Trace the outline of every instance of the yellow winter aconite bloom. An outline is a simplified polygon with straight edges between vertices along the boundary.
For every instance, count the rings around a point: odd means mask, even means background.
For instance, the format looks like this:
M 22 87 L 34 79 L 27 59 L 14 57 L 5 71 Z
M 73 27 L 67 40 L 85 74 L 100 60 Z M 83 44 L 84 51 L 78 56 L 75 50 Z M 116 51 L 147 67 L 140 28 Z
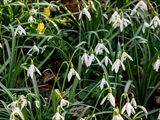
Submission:
M 41 33 L 44 28 L 44 23 L 42 22 L 41 21 L 38 25 L 36 30 L 40 33 Z
M 44 9 L 44 13 L 48 18 L 50 15 L 50 11 L 49 7 L 45 8 Z

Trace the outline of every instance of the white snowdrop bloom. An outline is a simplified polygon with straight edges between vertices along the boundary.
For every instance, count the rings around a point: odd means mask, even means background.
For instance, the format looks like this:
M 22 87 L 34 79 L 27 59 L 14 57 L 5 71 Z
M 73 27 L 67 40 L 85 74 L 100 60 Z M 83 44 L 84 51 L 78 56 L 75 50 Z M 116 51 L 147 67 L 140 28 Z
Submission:
M 115 107 L 115 99 L 113 95 L 111 94 L 113 93 L 108 93 L 102 100 L 100 104 L 101 106 L 105 101 L 106 99 L 109 100 L 113 107 Z
M 82 64 L 85 64 L 88 68 L 89 64 L 89 56 L 85 51 L 81 58 L 82 62 Z
M 142 32 L 145 33 L 145 29 L 151 26 L 146 22 L 145 21 L 142 29 Z
M 160 59 L 159 56 L 156 62 L 155 61 L 153 68 L 154 66 L 154 71 L 155 69 L 157 73 L 158 72 L 160 64 Z
M 26 106 L 27 106 L 28 101 L 27 100 L 25 96 L 24 95 L 20 95 L 19 100 L 19 101 L 21 105 L 21 110 Z
M 77 75 L 75 76 L 80 80 L 81 79 L 79 75 L 74 69 L 74 68 L 71 67 L 71 68 L 68 74 L 68 81 L 69 83 L 73 75 Z
M 59 112 L 57 112 L 52 118 L 52 120 L 65 120 L 64 117 L 59 114 Z
M 82 17 L 82 14 L 85 14 L 89 20 L 91 20 L 91 16 L 87 8 L 85 8 L 87 7 L 83 8 L 79 15 L 78 19 L 79 21 Z
M 26 35 L 26 33 L 24 29 L 23 29 L 21 25 L 18 25 L 15 31 L 14 35 L 15 37 L 18 31 L 19 36 L 20 35 L 22 35 L 22 34 Z
M 39 100 L 35 100 L 35 106 L 38 108 L 40 108 L 40 104 Z
M 80 118 L 80 120 L 86 120 L 84 118 Z
M 123 52 L 121 58 L 121 62 L 123 62 L 127 59 L 125 58 L 129 58 L 132 62 L 133 61 L 132 57 L 128 54 L 125 52 Z
M 135 114 L 135 111 L 133 107 L 130 102 L 127 102 L 123 107 L 121 113 L 121 114 L 125 113 L 123 112 L 126 111 L 129 117 L 131 114 Z
M 96 60 L 101 67 L 101 64 L 98 58 L 93 54 L 92 53 L 89 57 L 89 61 L 88 63 L 89 67 L 92 63 L 92 62 Z
M 63 105 L 64 106 L 65 106 L 69 107 L 69 101 L 62 99 L 61 99 L 60 104 L 60 108 L 64 111 Z
M 103 50 L 107 53 L 109 54 L 109 51 L 107 47 L 102 43 L 98 43 L 95 48 L 95 51 L 94 49 L 96 56 L 98 54 L 102 54 L 103 52 Z
M 115 11 L 112 15 L 109 22 L 110 24 L 112 22 L 113 23 L 119 19 L 120 19 L 120 17 L 117 11 Z
M 117 60 L 113 63 L 112 68 L 112 72 L 114 69 L 116 73 L 118 73 L 119 67 L 122 66 L 122 69 L 125 70 L 125 67 L 123 63 L 120 59 L 115 59 Z
M 138 10 L 139 9 L 143 11 L 147 11 L 148 10 L 147 6 L 143 0 L 139 1 L 131 12 L 131 16 L 132 16 L 137 13 L 137 16 L 141 15 L 140 14 Z
M 25 119 L 21 111 L 17 106 L 16 108 L 14 108 L 10 116 L 10 120 L 15 120 L 15 116 L 19 115 L 22 120 L 26 120 Z
M 41 73 L 37 67 L 35 66 L 34 65 L 32 60 L 31 59 L 31 64 L 27 71 L 27 76 L 29 77 L 30 76 L 32 80 L 33 78 L 34 72 L 38 72 L 39 75 L 41 75 Z
M 101 65 L 104 61 L 106 67 L 107 66 L 109 61 L 110 65 L 112 65 L 112 63 L 110 59 L 109 59 L 107 55 L 101 60 Z
M 12 2 L 12 0 L 3 0 L 4 5 L 10 2 Z
M 122 18 L 122 20 L 124 27 L 126 27 L 130 24 L 132 23 L 127 19 L 126 18 Z
M 151 21 L 150 23 L 151 29 L 154 29 L 158 27 L 159 25 L 160 27 L 160 20 L 158 16 L 155 16 Z
M 17 107 L 19 103 L 19 102 L 20 101 L 16 100 L 11 103 L 7 105 L 7 108 L 13 111 L 13 109 Z
M 119 27 L 121 32 L 123 31 L 123 23 L 121 19 L 120 18 L 113 23 L 113 27 L 114 29 L 118 27 Z
M 1 42 L 0 44 L 0 48 L 3 48 Z
M 37 10 L 35 9 L 31 9 L 29 13 L 30 15 L 34 15 L 37 16 Z
M 147 11 L 148 10 L 147 6 L 143 0 L 139 1 L 135 7 L 136 8 L 138 8 L 142 10 L 142 11 L 146 10 Z
M 109 85 L 106 79 L 103 77 L 100 84 L 100 89 L 102 90 L 103 89 L 105 84 L 106 84 L 108 88 L 109 86 Z
M 38 55 L 39 53 L 39 48 L 34 44 L 32 48 L 27 52 L 27 54 L 31 54 L 30 53 L 33 49 L 33 52 L 37 52 Z
M 31 23 L 36 23 L 36 19 L 32 16 L 31 15 L 28 19 L 28 23 L 33 24 Z
M 120 114 L 116 115 L 114 115 L 112 119 L 113 120 L 124 120 Z
M 137 104 L 136 101 L 134 97 L 133 96 L 130 102 L 132 106 L 136 109 L 137 107 L 136 108 Z

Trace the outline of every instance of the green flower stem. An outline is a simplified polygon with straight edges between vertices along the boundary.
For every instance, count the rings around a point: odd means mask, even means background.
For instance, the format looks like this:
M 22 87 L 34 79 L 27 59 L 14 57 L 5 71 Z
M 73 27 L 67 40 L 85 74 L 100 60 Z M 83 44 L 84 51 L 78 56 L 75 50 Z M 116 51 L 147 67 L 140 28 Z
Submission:
M 71 92 L 70 92 L 68 100 L 71 101 L 73 101 L 74 97 L 74 94 L 77 86 L 79 82 L 78 78 L 76 76 L 74 80 L 74 81 L 71 87 Z M 79 57 L 79 60 L 77 72 L 80 76 L 81 73 L 82 67 L 81 57 Z

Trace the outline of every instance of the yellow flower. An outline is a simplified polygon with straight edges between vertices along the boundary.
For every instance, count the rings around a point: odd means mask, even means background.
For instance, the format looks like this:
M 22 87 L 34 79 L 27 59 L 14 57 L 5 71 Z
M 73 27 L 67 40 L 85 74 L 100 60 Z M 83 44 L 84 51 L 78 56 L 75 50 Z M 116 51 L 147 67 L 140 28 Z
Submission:
M 42 22 L 40 23 L 39 23 L 36 30 L 40 33 L 41 33 L 44 28 L 44 23 Z
M 44 13 L 48 18 L 50 15 L 50 11 L 49 7 L 45 8 L 44 9 Z

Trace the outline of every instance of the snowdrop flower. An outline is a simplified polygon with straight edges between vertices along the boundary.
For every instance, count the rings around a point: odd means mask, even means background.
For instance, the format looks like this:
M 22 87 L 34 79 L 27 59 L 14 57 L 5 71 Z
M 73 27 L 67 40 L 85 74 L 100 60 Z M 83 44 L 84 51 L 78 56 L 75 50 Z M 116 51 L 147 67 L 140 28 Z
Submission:
M 139 1 L 131 12 L 131 15 L 134 15 L 136 12 L 138 17 L 140 14 L 138 10 L 139 9 L 142 11 L 147 11 L 148 10 L 147 6 L 143 0 Z
M 129 58 L 132 62 L 133 61 L 132 57 L 128 54 L 125 52 L 123 52 L 121 58 L 121 62 L 123 62 L 127 59 L 125 58 Z
M 25 119 L 21 111 L 17 106 L 16 108 L 14 108 L 10 116 L 10 120 L 15 120 L 15 115 L 19 115 L 22 120 L 26 120 Z
M 150 23 L 151 29 L 154 29 L 158 27 L 159 25 L 160 27 L 160 20 L 158 16 L 155 16 L 151 21 Z
M 145 33 L 145 29 L 149 27 L 150 25 L 146 22 L 145 21 L 142 29 L 142 32 Z
M 34 15 L 37 16 L 37 10 L 33 9 L 31 9 L 29 13 L 30 15 Z
M 92 63 L 92 62 L 96 60 L 101 67 L 101 64 L 99 60 L 93 53 L 93 50 L 92 53 L 89 57 L 89 61 L 88 63 L 89 67 Z
M 119 19 L 120 19 L 120 17 L 117 11 L 115 11 L 112 15 L 110 20 L 109 23 L 113 22 L 111 23 L 113 23 Z
M 36 72 L 37 71 L 40 76 L 41 74 L 39 70 L 35 65 L 34 67 L 33 60 L 31 60 L 31 64 L 27 71 L 27 76 L 29 77 L 30 76 L 32 80 L 33 78 L 34 72 Z
M 109 54 L 110 53 L 106 46 L 104 45 L 102 40 L 100 40 L 97 45 L 96 44 L 95 51 L 94 49 L 96 56 L 98 54 L 102 54 L 103 52 L 103 50 L 107 53 Z
M 119 111 L 118 107 L 117 106 L 114 110 L 113 116 L 112 120 L 124 120 L 120 114 Z
M 61 98 L 60 106 L 63 111 L 64 111 L 63 106 L 66 106 L 66 104 L 68 108 L 69 106 L 69 101 L 62 99 Z
M 77 75 L 75 76 L 80 80 L 81 79 L 79 75 L 74 69 L 72 64 L 71 63 L 71 68 L 68 74 L 68 81 L 69 83 L 73 75 Z
M 40 108 L 40 104 L 39 100 L 35 100 L 35 106 L 38 108 Z
M 112 68 L 112 72 L 114 69 L 116 73 L 118 73 L 119 67 L 122 66 L 122 69 L 125 70 L 125 67 L 123 63 L 120 59 L 115 59 L 117 60 L 113 63 Z
M 120 114 L 116 115 L 114 115 L 112 119 L 113 120 L 124 120 Z
M 65 120 L 64 117 L 59 114 L 59 112 L 55 112 L 57 113 L 52 117 L 52 120 Z
M 123 107 L 121 113 L 122 115 L 124 112 L 125 110 L 130 118 L 131 113 L 132 114 L 135 114 L 135 111 L 133 107 L 129 101 L 129 98 L 127 98 L 127 102 Z
M 85 64 L 88 68 L 89 64 L 89 56 L 84 49 L 84 53 L 81 58 L 82 62 L 82 64 Z
M 142 10 L 142 11 L 146 10 L 147 11 L 148 10 L 147 6 L 143 0 L 142 0 L 140 1 L 139 1 L 137 5 L 136 4 L 135 8 L 138 8 Z
M 104 61 L 106 67 L 107 66 L 109 61 L 110 65 L 112 65 L 112 63 L 110 59 L 109 60 L 107 53 L 104 58 L 101 60 L 101 65 Z
M 48 18 L 50 15 L 50 11 L 49 7 L 45 8 L 44 9 L 44 13 Z
M 84 7 L 80 13 L 78 19 L 79 21 L 82 17 L 82 14 L 85 14 L 89 20 L 91 20 L 91 16 L 87 8 L 88 7 Z
M 24 95 L 20 95 L 19 100 L 19 101 L 21 105 L 21 110 L 26 106 L 27 106 L 28 101 L 27 100 L 25 96 Z
M 154 64 L 154 66 L 153 66 L 156 71 L 157 72 L 158 72 L 160 64 L 160 58 L 159 55 L 157 60 Z
M 28 23 L 33 24 L 31 23 L 36 23 L 36 19 L 32 16 L 31 15 L 28 19 Z
M 3 48 L 1 42 L 0 44 L 0 48 Z
M 126 27 L 130 24 L 132 23 L 127 19 L 126 18 L 122 18 L 122 20 L 124 27 Z
M 109 92 L 102 100 L 100 104 L 101 106 L 105 101 L 106 99 L 109 100 L 113 107 L 115 107 L 115 99 L 113 95 L 112 96 L 112 92 Z M 111 90 L 111 89 L 110 88 L 110 90 Z
M 38 55 L 39 53 L 39 49 L 36 45 L 35 42 L 33 46 L 30 50 L 29 50 L 27 54 L 29 54 L 33 49 L 33 52 L 37 52 Z
M 13 111 L 15 107 L 16 108 L 18 105 L 19 101 L 17 100 L 16 100 L 11 103 L 7 105 L 7 108 Z
M 120 30 L 122 33 L 123 29 L 123 23 L 121 19 L 120 18 L 113 23 L 113 27 L 114 29 L 118 27 L 120 27 Z
M 26 33 L 24 29 L 23 29 L 21 25 L 18 25 L 18 26 L 15 31 L 14 35 L 15 37 L 18 31 L 19 35 L 23 35 L 22 34 L 26 35 Z
M 133 96 L 130 102 L 132 106 L 133 104 L 133 106 L 136 110 L 137 106 L 136 108 L 137 104 L 136 101 L 134 97 Z
M 3 0 L 4 5 L 10 2 L 12 2 L 12 0 Z
M 105 84 L 106 84 L 108 88 L 109 86 L 109 85 L 106 79 L 104 78 L 106 77 L 103 77 L 100 84 L 100 89 L 102 90 L 103 89 Z
M 84 118 L 80 118 L 80 120 L 86 120 Z

